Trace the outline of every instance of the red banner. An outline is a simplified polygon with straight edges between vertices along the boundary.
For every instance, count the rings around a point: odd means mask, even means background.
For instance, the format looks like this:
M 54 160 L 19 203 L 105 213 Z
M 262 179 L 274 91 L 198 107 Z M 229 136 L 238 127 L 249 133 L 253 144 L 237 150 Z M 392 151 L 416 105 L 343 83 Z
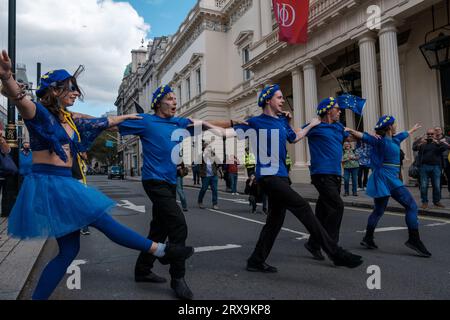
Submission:
M 292 44 L 307 43 L 308 15 L 309 17 L 309 0 L 272 0 L 274 13 L 279 26 L 279 40 Z

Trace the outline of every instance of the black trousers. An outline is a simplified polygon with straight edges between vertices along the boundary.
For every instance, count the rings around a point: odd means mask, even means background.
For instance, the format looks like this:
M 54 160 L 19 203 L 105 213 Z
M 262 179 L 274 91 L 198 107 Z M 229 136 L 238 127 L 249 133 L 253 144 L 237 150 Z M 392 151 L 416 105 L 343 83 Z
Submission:
M 340 196 L 342 176 L 333 175 L 326 175 L 319 174 L 317 175 L 311 175 L 312 183 L 320 194 L 316 206 L 315 215 L 334 242 L 339 243 L 339 235 L 344 209 L 344 204 Z M 316 249 L 320 249 L 320 241 L 313 236 L 308 241 L 310 246 Z
M 367 185 L 369 172 L 370 168 L 365 166 L 361 166 L 359 167 L 358 176 L 358 187 L 361 188 L 366 188 Z
M 184 245 L 187 238 L 187 226 L 184 215 L 176 201 L 176 186 L 163 181 L 153 180 L 145 180 L 142 182 L 146 192 L 153 204 L 152 211 L 152 217 L 148 239 L 158 242 L 165 242 L 168 237 L 169 243 Z M 137 260 L 135 267 L 135 274 L 140 275 L 147 275 L 153 267 L 156 257 L 146 252 L 141 252 Z M 171 264 L 169 271 L 171 277 L 176 279 L 184 277 L 185 273 L 185 261 L 181 260 Z
M 268 176 L 260 180 L 261 185 L 268 198 L 269 211 L 266 219 L 266 223 L 261 232 L 258 241 L 254 250 L 248 261 L 256 264 L 263 263 L 267 258 L 279 233 L 285 218 L 286 210 L 290 210 L 299 221 L 305 226 L 308 231 L 319 243 L 326 253 L 333 256 L 338 248 L 336 243 L 330 237 L 315 216 L 308 202 L 302 198 L 299 194 L 290 187 L 290 183 L 288 177 Z

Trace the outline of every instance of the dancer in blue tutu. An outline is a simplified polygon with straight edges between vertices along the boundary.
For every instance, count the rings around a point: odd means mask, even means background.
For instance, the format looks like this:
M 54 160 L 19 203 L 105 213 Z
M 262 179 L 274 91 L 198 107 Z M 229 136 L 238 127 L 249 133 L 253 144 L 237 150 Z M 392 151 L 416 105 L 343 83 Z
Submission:
M 373 147 L 371 154 L 371 166 L 373 171 L 368 181 L 366 193 L 374 199 L 375 207 L 371 215 L 369 216 L 365 236 L 360 244 L 370 249 L 377 249 L 378 247 L 374 241 L 374 232 L 379 220 L 384 213 L 390 197 L 391 197 L 401 204 L 406 210 L 406 223 L 408 227 L 409 234 L 409 238 L 405 245 L 414 250 L 420 255 L 424 257 L 430 257 L 431 253 L 426 248 L 420 239 L 419 233 L 418 212 L 417 204 L 409 191 L 403 184 L 399 178 L 400 164 L 400 143 L 421 127 L 418 123 L 412 129 L 397 134 L 397 128 L 394 116 L 384 115 L 379 120 L 375 127 L 376 136 L 346 128 L 350 134 Z
M 0 78 L 2 86 L 1 93 L 14 101 L 29 131 L 33 158 L 32 172 L 25 179 L 9 218 L 8 225 L 9 236 L 24 239 L 55 237 L 58 243 L 60 253 L 45 267 L 32 297 L 34 299 L 48 299 L 64 275 L 67 269 L 78 253 L 80 245 L 80 229 L 87 225 L 95 227 L 113 241 L 123 246 L 155 255 L 164 265 L 174 260 L 186 259 L 193 254 L 193 248 L 153 242 L 112 219 L 108 213 L 116 205 L 113 201 L 95 189 L 89 187 L 73 178 L 71 169 L 73 161 L 80 161 L 79 152 L 86 151 L 86 144 L 104 129 L 115 126 L 127 119 L 140 119 L 135 115 L 127 115 L 115 117 L 90 119 L 72 119 L 71 113 L 65 109 L 73 104 L 82 95 L 74 77 L 64 70 L 54 70 L 42 76 L 40 88 L 36 92 L 40 102 L 34 102 L 28 99 L 22 89 L 14 79 L 11 70 L 11 61 L 4 49 L 0 56 Z

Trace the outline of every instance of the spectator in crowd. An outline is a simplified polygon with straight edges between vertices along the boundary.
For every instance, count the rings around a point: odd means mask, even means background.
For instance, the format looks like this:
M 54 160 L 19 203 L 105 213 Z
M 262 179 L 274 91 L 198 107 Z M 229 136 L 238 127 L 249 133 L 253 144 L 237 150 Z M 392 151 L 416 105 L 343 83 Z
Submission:
M 30 148 L 30 143 L 25 141 L 22 145 L 22 149 L 19 153 L 19 189 L 21 185 L 25 176 L 31 173 L 32 159 L 32 152 Z
M 176 191 L 180 199 L 183 211 L 186 212 L 188 211 L 186 198 L 183 187 L 183 179 L 188 173 L 188 169 L 185 165 L 183 161 L 181 163 L 177 165 L 177 182 Z
M 252 176 L 250 175 L 254 173 L 255 173 L 256 164 L 256 160 L 254 154 L 250 152 L 248 147 L 246 147 L 245 150 L 245 163 L 244 163 L 246 168 L 248 177 Z
M 441 181 L 446 180 L 447 184 L 447 188 L 450 194 L 450 173 L 449 152 L 449 148 L 447 148 L 447 149 L 442 155 L 442 164 L 443 174 L 441 177 L 446 179 L 441 179 Z M 434 128 L 435 132 L 436 140 L 440 141 L 442 143 L 447 145 L 447 147 L 450 147 L 450 138 L 449 136 L 445 136 L 441 127 L 438 126 Z
M 0 191 L 2 195 L 1 207 L 2 215 L 3 217 L 6 211 L 6 201 L 7 197 L 6 194 L 7 190 L 6 185 L 6 175 L 0 167 Z M 0 151 L 2 155 L 3 156 L 4 156 L 10 153 L 11 149 L 4 138 L 1 132 L 0 133 Z
M 359 167 L 358 174 L 358 186 L 360 190 L 365 190 L 367 184 L 370 167 L 371 162 L 370 161 L 370 153 L 372 148 L 373 147 L 368 144 L 364 142 L 360 141 L 358 141 L 358 143 L 357 147 L 355 151 L 355 154 L 358 158 Z
M 245 194 L 249 194 L 249 203 L 251 207 L 251 213 L 254 213 L 253 214 L 257 212 L 257 203 L 262 203 L 263 205 L 263 212 L 267 214 L 267 203 L 266 198 L 263 192 L 261 187 L 257 183 L 255 174 L 253 174 L 247 179 L 245 189 Z
M 351 142 L 344 142 L 344 150 L 343 157 L 342 161 L 344 170 L 344 189 L 345 191 L 344 196 L 349 196 L 349 187 L 350 175 L 352 178 L 352 196 L 358 196 L 357 191 L 357 183 L 359 166 L 358 159 L 350 143 Z
M 286 156 L 286 166 L 288 173 L 291 171 L 292 165 L 292 160 L 289 155 L 289 153 L 287 153 Z
M 199 166 L 200 165 L 196 164 L 193 160 L 192 164 L 192 168 L 193 174 L 194 185 L 199 185 L 200 183 Z
M 229 157 L 229 160 L 227 164 L 227 169 L 231 186 L 231 191 L 232 195 L 240 195 L 237 191 L 238 171 L 238 164 L 239 164 L 238 160 L 235 155 Z
M 200 167 L 200 175 L 202 182 L 202 186 L 198 198 L 198 205 L 201 209 L 205 208 L 203 204 L 203 199 L 208 188 L 211 187 L 212 195 L 212 203 L 215 210 L 219 209 L 218 204 L 218 182 L 219 176 L 222 177 L 223 175 L 221 167 L 218 163 L 220 163 L 220 159 L 215 156 L 214 152 L 209 145 L 204 144 L 204 154 L 202 163 Z
M 420 172 L 420 188 L 422 204 L 421 208 L 424 209 L 428 208 L 428 183 L 430 177 L 431 179 L 433 194 L 433 202 L 436 207 L 444 208 L 444 205 L 440 202 L 441 198 L 441 192 L 440 188 L 441 182 L 442 160 L 442 154 L 448 149 L 447 145 L 437 140 L 435 136 L 435 130 L 431 128 L 426 131 L 426 136 L 419 139 L 413 144 L 413 150 L 418 152 L 418 160 L 417 164 Z

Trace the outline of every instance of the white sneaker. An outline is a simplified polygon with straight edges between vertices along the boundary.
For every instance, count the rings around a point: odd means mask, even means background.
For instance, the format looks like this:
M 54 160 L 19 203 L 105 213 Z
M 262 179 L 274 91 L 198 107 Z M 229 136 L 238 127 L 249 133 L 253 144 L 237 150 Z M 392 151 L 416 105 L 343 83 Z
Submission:
M 213 209 L 216 210 L 220 209 L 219 208 L 218 205 L 213 205 Z

